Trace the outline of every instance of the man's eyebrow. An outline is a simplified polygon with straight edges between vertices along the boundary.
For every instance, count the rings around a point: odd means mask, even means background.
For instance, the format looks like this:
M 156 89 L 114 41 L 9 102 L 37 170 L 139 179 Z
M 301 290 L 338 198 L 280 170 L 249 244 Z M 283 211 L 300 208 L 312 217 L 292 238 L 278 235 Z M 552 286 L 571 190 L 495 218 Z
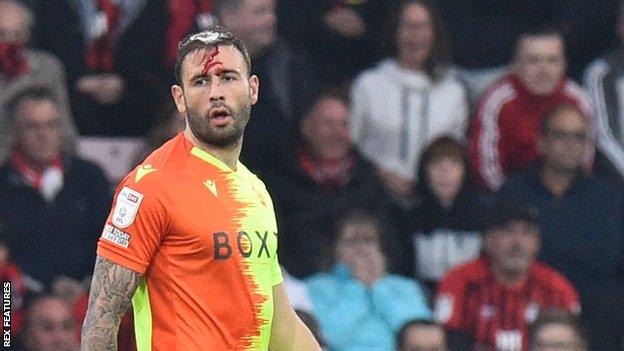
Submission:
M 233 73 L 240 76 L 241 74 L 238 70 L 234 69 L 221 68 L 217 68 L 215 72 L 216 75 L 221 75 L 231 73 Z

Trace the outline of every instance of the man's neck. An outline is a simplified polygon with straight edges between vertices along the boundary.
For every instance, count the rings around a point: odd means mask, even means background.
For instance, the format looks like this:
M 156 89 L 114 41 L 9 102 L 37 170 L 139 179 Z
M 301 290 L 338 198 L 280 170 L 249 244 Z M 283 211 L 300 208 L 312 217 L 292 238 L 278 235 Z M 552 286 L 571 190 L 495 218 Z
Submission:
M 222 162 L 231 169 L 235 171 L 237 168 L 238 160 L 241 152 L 242 146 L 242 138 L 232 145 L 227 147 L 217 147 L 206 143 L 201 141 L 188 129 L 184 131 L 184 133 L 186 138 L 195 146 L 205 151 Z
M 54 164 L 54 161 L 45 162 L 39 161 L 26 157 L 24 153 L 17 151 L 17 157 L 22 161 L 24 165 L 33 170 L 37 172 L 42 172 L 44 171 Z
M 572 172 L 565 170 L 559 170 L 548 166 L 544 166 L 540 173 L 540 178 L 542 183 L 553 195 L 557 197 L 561 196 L 565 194 L 572 184 L 577 176 L 577 172 Z
M 497 281 L 503 285 L 503 286 L 511 288 L 516 287 L 524 283 L 528 275 L 528 270 L 525 272 L 511 272 L 495 268 L 497 267 L 492 267 L 492 270 Z

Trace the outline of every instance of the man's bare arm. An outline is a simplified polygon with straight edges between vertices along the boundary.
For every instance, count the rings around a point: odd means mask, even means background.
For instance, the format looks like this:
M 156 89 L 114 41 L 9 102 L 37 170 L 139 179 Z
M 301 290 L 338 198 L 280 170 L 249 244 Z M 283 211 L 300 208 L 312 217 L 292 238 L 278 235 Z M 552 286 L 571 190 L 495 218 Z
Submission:
M 273 351 L 320 351 L 321 349 L 311 332 L 299 318 L 293 309 L 289 300 L 285 289 L 283 283 L 281 283 L 273 287 L 274 305 L 274 316 L 270 340 L 270 345 L 269 349 Z
M 96 350 L 100 351 L 117 349 L 117 333 L 121 319 L 131 305 L 131 300 L 139 282 L 140 274 L 116 264 L 98 255 L 96 261 L 90 292 L 88 308 L 82 330 L 81 350 L 86 351 Z

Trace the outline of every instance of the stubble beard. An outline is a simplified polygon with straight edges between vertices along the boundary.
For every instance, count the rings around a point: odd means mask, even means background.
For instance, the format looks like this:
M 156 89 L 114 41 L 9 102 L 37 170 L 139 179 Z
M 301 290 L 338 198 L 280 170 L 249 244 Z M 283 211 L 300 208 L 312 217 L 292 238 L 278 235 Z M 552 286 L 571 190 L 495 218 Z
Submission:
M 204 115 L 200 112 L 187 106 L 187 121 L 190 129 L 193 134 L 199 141 L 212 146 L 220 148 L 230 148 L 235 146 L 241 142 L 245 129 L 250 117 L 251 106 L 250 102 L 246 102 L 240 109 L 236 109 L 221 102 L 213 104 L 212 107 L 226 107 L 230 112 L 233 120 L 230 125 L 223 127 L 213 127 L 211 124 L 211 119 L 209 112 Z

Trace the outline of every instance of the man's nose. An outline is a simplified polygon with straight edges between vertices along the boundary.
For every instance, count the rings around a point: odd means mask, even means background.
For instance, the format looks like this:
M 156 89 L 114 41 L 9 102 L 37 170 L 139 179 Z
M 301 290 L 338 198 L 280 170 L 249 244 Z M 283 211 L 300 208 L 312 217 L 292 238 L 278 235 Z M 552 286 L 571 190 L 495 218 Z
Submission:
M 222 87 L 218 81 L 219 80 L 215 80 L 211 85 L 211 89 L 209 97 L 211 101 L 224 100 L 224 96 Z

